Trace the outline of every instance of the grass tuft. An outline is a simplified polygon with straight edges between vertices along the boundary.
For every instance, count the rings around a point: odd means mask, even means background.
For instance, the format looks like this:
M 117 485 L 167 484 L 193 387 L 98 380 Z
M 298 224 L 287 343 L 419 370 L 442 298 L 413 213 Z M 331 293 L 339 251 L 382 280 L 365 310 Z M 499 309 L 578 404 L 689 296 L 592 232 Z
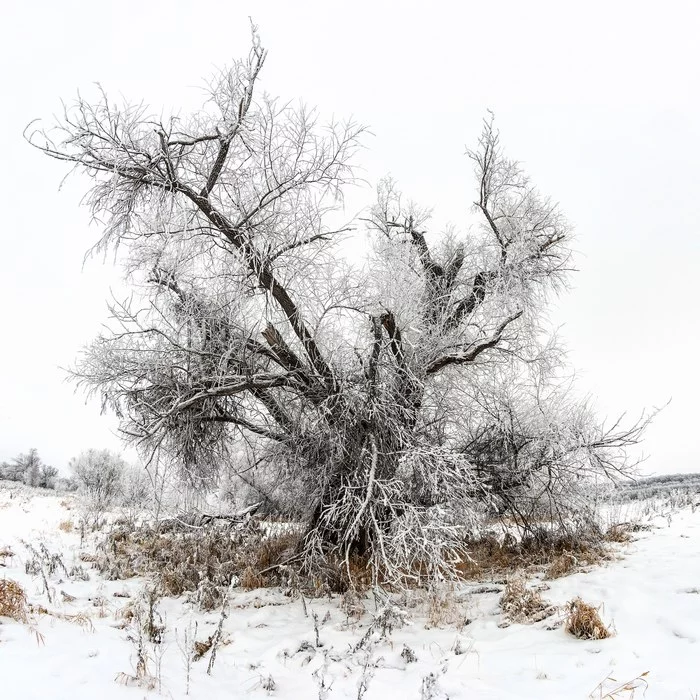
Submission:
M 522 579 L 515 579 L 508 582 L 500 602 L 502 611 L 511 622 L 526 624 L 540 621 L 553 614 L 555 610 L 554 606 L 550 606 L 541 596 L 537 590 L 528 588 Z
M 578 563 L 578 559 L 570 552 L 563 552 L 563 553 L 555 557 L 547 568 L 544 576 L 548 579 L 556 579 L 568 575 L 574 571 Z
M 611 637 L 612 633 L 609 629 L 603 622 L 599 614 L 599 609 L 592 606 L 586 603 L 578 597 L 567 604 L 568 612 L 565 624 L 566 631 L 578 639 L 595 640 L 605 639 Z
M 28 622 L 28 610 L 26 593 L 18 583 L 10 579 L 2 579 L 0 582 L 0 617 L 8 617 L 16 621 L 24 623 Z
M 70 533 L 74 530 L 74 526 L 72 520 L 69 519 L 61 521 L 58 525 L 58 529 L 65 533 Z
M 621 543 L 626 543 L 631 541 L 632 537 L 630 533 L 631 525 L 623 523 L 621 524 L 617 524 L 610 527 L 605 534 L 605 540 L 610 542 Z

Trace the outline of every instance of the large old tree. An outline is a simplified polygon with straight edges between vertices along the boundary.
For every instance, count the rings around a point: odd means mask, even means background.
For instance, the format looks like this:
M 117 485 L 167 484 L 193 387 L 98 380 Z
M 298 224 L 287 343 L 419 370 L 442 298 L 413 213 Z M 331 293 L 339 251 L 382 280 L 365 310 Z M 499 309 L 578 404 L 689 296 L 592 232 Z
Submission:
M 431 232 L 427 213 L 403 202 L 392 181 L 381 182 L 376 203 L 356 227 L 370 228 L 373 249 L 353 267 L 342 260 L 348 227 L 338 223 L 343 188 L 354 181 L 352 165 L 364 129 L 353 123 L 321 123 L 315 113 L 255 93 L 265 53 L 256 39 L 249 56 L 218 75 L 202 110 L 188 117 L 155 118 L 143 106 L 112 106 L 104 95 L 93 102 L 79 98 L 53 128 L 32 132 L 29 140 L 50 156 L 73 164 L 93 181 L 87 201 L 105 227 L 99 247 L 120 246 L 136 294 L 129 303 L 112 304 L 113 328 L 90 345 L 76 367 L 76 377 L 120 417 L 123 435 L 157 458 L 173 460 L 192 483 L 209 485 L 232 463 L 272 508 L 308 522 L 304 551 L 310 564 L 314 557 L 365 555 L 385 577 L 450 572 L 451 561 L 461 553 L 467 529 L 484 510 L 510 515 L 525 529 L 542 513 L 571 526 L 589 480 L 625 470 L 624 446 L 637 440 L 641 427 L 608 430 L 597 424 L 587 406 L 576 401 L 564 376 L 561 354 L 545 337 L 540 319 L 548 295 L 564 283 L 569 267 L 570 228 L 554 203 L 538 193 L 517 163 L 505 158 L 490 119 L 470 157 L 477 179 L 473 203 L 482 228 L 466 237 Z

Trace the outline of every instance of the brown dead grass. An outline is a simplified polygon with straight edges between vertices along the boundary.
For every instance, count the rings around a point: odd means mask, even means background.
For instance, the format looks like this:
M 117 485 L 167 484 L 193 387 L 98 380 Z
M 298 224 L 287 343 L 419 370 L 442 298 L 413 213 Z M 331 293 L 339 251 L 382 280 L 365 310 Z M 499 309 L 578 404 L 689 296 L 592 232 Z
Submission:
M 28 604 L 27 609 L 32 615 L 53 617 L 53 618 L 76 624 L 87 631 L 94 632 L 94 626 L 92 621 L 88 615 L 83 612 L 75 614 L 68 614 L 50 610 L 41 605 Z
M 605 639 L 611 637 L 612 633 L 608 627 L 604 624 L 599 614 L 599 609 L 592 606 L 586 603 L 578 597 L 567 604 L 568 613 L 565 623 L 565 628 L 567 632 L 580 639 L 591 640 L 596 640 Z
M 630 525 L 624 523 L 615 525 L 609 528 L 605 534 L 605 540 L 609 542 L 622 543 L 626 543 L 631 541 L 632 537 L 630 533 Z
M 550 533 L 544 530 L 525 536 L 519 542 L 510 536 L 501 542 L 494 535 L 471 540 L 466 545 L 470 557 L 456 566 L 460 574 L 464 579 L 483 580 L 510 576 L 515 571 L 533 572 L 544 569 L 548 578 L 557 578 L 610 559 L 605 543 L 591 536 Z
M 10 579 L 0 579 L 0 617 L 8 617 L 16 621 L 24 623 L 28 622 L 28 609 L 26 593 L 18 583 Z
M 207 639 L 203 641 L 199 641 L 195 640 L 193 645 L 193 649 L 192 660 L 197 661 L 204 657 L 206 654 L 212 647 L 214 643 L 214 633 L 207 638 Z
M 283 563 L 294 554 L 299 538 L 297 533 L 285 533 L 272 537 L 265 537 L 261 531 L 255 528 L 245 531 L 233 531 L 227 528 L 211 527 L 182 532 L 159 532 L 151 528 L 128 529 L 121 528 L 110 533 L 98 552 L 95 565 L 105 576 L 113 580 L 126 579 L 137 575 L 154 577 L 162 594 L 176 597 L 186 593 L 205 610 L 213 609 L 219 606 L 225 591 L 234 577 L 239 578 L 242 587 L 250 589 L 281 584 L 283 580 Z
M 71 520 L 67 519 L 62 521 L 58 524 L 58 529 L 65 533 L 69 533 L 74 530 L 74 526 Z
M 518 578 L 508 582 L 500 602 L 501 608 L 505 616 L 512 622 L 524 624 L 541 621 L 555 612 L 555 607 L 550 605 L 545 601 L 537 590 L 528 587 L 523 579 Z
M 253 521 L 241 530 L 218 526 L 161 532 L 151 527 L 133 528 L 126 526 L 112 530 L 98 550 L 94 565 L 107 579 L 118 580 L 138 576 L 154 576 L 162 595 L 176 597 L 185 594 L 204 610 L 217 609 L 232 580 L 237 579 L 242 587 L 248 590 L 279 585 L 314 596 L 351 591 L 367 592 L 376 580 L 383 582 L 382 574 L 373 570 L 367 556 L 354 555 L 346 562 L 344 558 L 330 555 L 312 571 L 301 568 L 298 553 L 300 532 L 283 532 L 271 537 L 265 536 L 258 522 Z M 545 571 L 552 579 L 608 558 L 605 544 L 591 536 L 554 533 L 544 528 L 523 537 L 519 542 L 512 536 L 501 542 L 493 535 L 467 541 L 464 548 L 470 553 L 456 567 L 460 578 L 481 580 L 508 579 L 516 572 Z M 428 568 L 418 564 L 406 579 L 407 586 L 415 587 L 419 581 L 427 579 Z M 81 554 L 81 561 L 93 561 L 92 556 Z
M 427 603 L 427 626 L 435 628 L 440 628 L 446 626 L 463 625 L 466 619 L 465 611 L 455 595 L 455 590 L 453 586 L 441 586 L 430 591 Z
M 368 557 L 352 554 L 346 562 L 344 558 L 332 556 L 328 557 L 324 564 L 313 572 L 308 583 L 310 591 L 314 594 L 320 596 L 330 593 L 344 594 L 349 591 L 354 591 L 361 594 L 369 590 L 373 583 L 375 572 Z M 377 574 L 377 579 L 382 580 L 381 574 Z
M 264 586 L 265 580 L 263 576 L 257 573 L 252 566 L 247 566 L 240 575 L 240 585 L 247 590 L 253 590 Z
M 254 561 L 251 565 L 254 570 L 267 573 L 270 568 L 278 566 L 293 556 L 300 539 L 300 535 L 296 533 L 285 533 L 263 539 L 253 548 Z
M 545 577 L 548 579 L 556 579 L 570 574 L 577 568 L 578 560 L 574 555 L 569 552 L 564 552 L 561 554 L 556 556 L 549 565 L 546 570 Z

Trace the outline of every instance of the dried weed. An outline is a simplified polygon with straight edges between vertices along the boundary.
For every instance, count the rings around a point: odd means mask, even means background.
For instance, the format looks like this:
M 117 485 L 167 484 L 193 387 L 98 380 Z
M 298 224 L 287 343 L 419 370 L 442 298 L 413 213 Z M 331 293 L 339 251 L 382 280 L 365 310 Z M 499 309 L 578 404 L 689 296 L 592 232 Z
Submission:
M 0 579 L 0 617 L 8 617 L 18 622 L 24 623 L 28 622 L 28 607 L 26 594 L 23 588 L 16 582 L 10 579 Z
M 613 634 L 610 630 L 603 622 L 599 614 L 599 609 L 592 606 L 586 603 L 578 597 L 567 604 L 568 615 L 565 622 L 565 629 L 572 635 L 580 639 L 591 640 L 597 640 L 609 638 Z
M 537 590 L 528 587 L 522 579 L 518 578 L 508 582 L 500 602 L 501 608 L 505 616 L 512 622 L 524 624 L 538 622 L 552 615 L 556 609 L 545 601 Z

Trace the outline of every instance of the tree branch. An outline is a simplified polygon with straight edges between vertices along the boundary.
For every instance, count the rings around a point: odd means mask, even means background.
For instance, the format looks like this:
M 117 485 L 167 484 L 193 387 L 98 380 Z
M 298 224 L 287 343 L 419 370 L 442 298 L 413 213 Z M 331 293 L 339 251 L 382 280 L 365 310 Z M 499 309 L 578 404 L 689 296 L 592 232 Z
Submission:
M 491 337 L 474 342 L 468 348 L 461 352 L 445 355 L 429 363 L 426 369 L 426 374 L 430 375 L 439 371 L 448 365 L 459 364 L 468 364 L 474 362 L 481 353 L 498 345 L 502 338 L 502 335 L 506 327 L 522 315 L 524 311 L 520 311 L 506 318 L 498 327 Z

